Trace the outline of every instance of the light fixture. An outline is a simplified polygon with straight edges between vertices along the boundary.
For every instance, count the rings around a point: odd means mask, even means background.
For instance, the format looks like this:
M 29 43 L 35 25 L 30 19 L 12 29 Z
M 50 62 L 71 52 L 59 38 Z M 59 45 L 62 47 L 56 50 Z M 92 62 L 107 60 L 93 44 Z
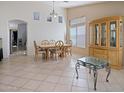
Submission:
M 53 9 L 51 13 L 50 12 L 50 16 L 53 16 L 51 17 L 56 18 L 58 14 L 55 12 L 54 7 L 54 0 L 53 2 Z

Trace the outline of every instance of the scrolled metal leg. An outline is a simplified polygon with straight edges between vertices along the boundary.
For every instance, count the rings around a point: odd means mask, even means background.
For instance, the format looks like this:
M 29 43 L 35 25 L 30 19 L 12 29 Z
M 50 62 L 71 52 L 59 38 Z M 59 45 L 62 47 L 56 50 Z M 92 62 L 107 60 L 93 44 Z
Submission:
M 109 82 L 108 78 L 111 72 L 111 69 L 109 65 L 108 65 L 106 69 L 108 73 L 106 78 L 106 82 Z
M 97 70 L 95 69 L 93 70 L 94 74 L 94 90 L 96 90 L 96 86 L 97 80 Z
M 77 80 L 79 75 L 78 73 L 78 69 L 80 65 L 79 63 L 76 63 L 75 68 L 77 76 L 76 75 Z

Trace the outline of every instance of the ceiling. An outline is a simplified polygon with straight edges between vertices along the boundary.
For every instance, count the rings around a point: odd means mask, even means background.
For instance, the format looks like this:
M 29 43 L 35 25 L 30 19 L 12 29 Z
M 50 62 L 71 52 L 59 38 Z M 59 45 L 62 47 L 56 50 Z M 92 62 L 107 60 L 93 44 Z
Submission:
M 56 1 L 55 0 L 54 5 L 57 7 L 69 8 L 73 7 L 86 5 L 91 4 L 101 3 L 105 1 Z M 45 4 L 52 5 L 54 3 L 51 1 L 44 1 Z

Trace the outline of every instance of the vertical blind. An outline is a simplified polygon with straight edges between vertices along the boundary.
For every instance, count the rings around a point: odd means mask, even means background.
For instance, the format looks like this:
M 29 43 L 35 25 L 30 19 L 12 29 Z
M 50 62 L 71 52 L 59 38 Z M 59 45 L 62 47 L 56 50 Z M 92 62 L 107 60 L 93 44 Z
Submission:
M 73 43 L 73 47 L 85 48 L 85 40 L 86 36 L 85 38 L 86 28 L 86 17 L 79 17 L 81 18 L 77 18 L 70 20 L 70 39 L 71 39 Z

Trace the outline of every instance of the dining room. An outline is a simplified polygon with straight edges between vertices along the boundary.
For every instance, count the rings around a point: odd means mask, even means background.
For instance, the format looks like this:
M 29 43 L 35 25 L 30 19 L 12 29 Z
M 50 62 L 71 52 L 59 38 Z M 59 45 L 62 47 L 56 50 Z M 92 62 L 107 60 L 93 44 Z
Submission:
M 44 57 L 44 58 L 47 62 L 49 58 L 50 61 L 50 57 L 55 57 L 56 61 L 58 58 L 59 57 L 65 57 L 69 55 L 72 55 L 71 49 L 72 51 L 71 46 L 72 48 L 72 41 L 70 40 L 67 42 L 68 41 L 64 42 L 62 40 L 58 40 L 58 41 L 53 40 L 47 41 L 49 40 L 44 40 L 40 42 L 42 43 L 39 45 L 37 45 L 36 41 L 34 41 L 35 55 L 35 59 L 37 62 L 38 58 L 39 53 L 40 55 L 41 53 L 42 57 Z

